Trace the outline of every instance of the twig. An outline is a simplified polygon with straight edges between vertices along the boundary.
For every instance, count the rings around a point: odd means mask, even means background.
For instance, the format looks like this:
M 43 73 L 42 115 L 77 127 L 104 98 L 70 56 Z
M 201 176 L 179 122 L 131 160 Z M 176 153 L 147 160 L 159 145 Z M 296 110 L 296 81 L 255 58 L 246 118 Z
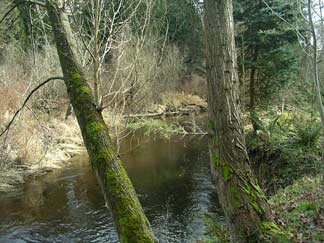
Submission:
M 9 131 L 10 128 L 17 116 L 25 106 L 26 105 L 28 101 L 36 91 L 44 85 L 51 81 L 56 80 L 64 80 L 64 78 L 62 77 L 53 77 L 46 80 L 40 84 L 32 90 L 24 101 L 22 105 L 15 113 L 13 117 L 8 124 L 4 130 L 0 133 L 0 137 L 4 135 L 5 133 Z

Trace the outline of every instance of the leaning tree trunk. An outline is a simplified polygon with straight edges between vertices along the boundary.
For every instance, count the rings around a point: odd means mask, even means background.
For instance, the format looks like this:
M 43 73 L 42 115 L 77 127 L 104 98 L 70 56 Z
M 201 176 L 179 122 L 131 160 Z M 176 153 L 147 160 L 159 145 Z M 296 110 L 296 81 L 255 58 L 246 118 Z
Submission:
M 79 124 L 82 134 L 84 142 L 90 157 L 91 163 L 98 181 L 104 194 L 105 200 L 111 211 L 118 232 L 119 238 L 121 243 L 151 243 L 155 242 L 153 234 L 149 223 L 144 213 L 131 182 L 125 170 L 108 133 L 108 129 L 101 114 L 96 108 L 93 96 L 75 55 L 75 42 L 72 36 L 68 18 L 60 1 L 48 0 L 46 6 L 55 38 L 58 53 L 69 97 Z
M 205 0 L 205 29 L 207 61 L 207 69 L 209 109 L 209 116 L 211 167 L 213 176 L 220 202 L 222 206 L 225 216 L 227 225 L 231 235 L 231 240 L 236 243 L 245 242 L 279 242 L 282 238 L 286 238 L 288 233 L 280 229 L 271 217 L 269 205 L 263 192 L 260 188 L 251 168 L 246 149 L 244 136 L 242 115 L 238 90 L 239 84 L 234 36 L 232 0 Z

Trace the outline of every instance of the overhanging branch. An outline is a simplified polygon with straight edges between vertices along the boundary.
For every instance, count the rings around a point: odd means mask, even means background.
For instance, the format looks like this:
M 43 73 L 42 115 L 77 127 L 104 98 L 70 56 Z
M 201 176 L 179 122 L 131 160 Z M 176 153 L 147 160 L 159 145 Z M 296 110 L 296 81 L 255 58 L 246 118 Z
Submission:
M 13 117 L 8 124 L 4 130 L 0 133 L 0 137 L 4 135 L 5 133 L 9 131 L 10 128 L 17 116 L 25 106 L 26 105 L 28 101 L 37 90 L 49 82 L 55 80 L 64 80 L 64 78 L 62 77 L 53 77 L 51 78 L 50 78 L 41 83 L 32 90 L 29 94 L 24 101 L 22 105 L 15 113 Z
M 20 1 L 14 4 L 4 15 L 1 19 L 0 22 L 0 26 L 2 23 L 6 18 L 14 9 L 20 5 L 25 3 L 36 4 L 41 6 L 45 6 L 46 5 L 42 2 L 30 0 L 24 0 Z

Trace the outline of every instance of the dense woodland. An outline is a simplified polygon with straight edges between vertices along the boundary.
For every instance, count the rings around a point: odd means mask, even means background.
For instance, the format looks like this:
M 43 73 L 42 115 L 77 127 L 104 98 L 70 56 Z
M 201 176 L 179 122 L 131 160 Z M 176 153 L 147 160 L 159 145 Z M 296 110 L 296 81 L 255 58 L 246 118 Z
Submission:
M 171 143 L 180 137 L 208 141 L 210 171 L 206 175 L 214 186 L 222 213 L 222 221 L 210 214 L 205 219 L 207 229 L 206 238 L 194 242 L 324 242 L 324 218 L 323 195 L 324 165 L 323 50 L 324 38 L 323 1 L 319 0 L 203 0 L 87 0 L 0 0 L 0 194 L 7 195 L 31 180 L 37 180 L 52 171 L 64 169 L 71 157 L 80 155 L 85 147 L 94 174 L 121 243 L 161 242 L 147 217 L 137 193 L 124 167 L 122 142 L 139 131 L 150 137 L 161 137 Z M 204 125 L 197 123 L 198 116 L 203 116 Z M 178 118 L 188 121 L 185 126 Z

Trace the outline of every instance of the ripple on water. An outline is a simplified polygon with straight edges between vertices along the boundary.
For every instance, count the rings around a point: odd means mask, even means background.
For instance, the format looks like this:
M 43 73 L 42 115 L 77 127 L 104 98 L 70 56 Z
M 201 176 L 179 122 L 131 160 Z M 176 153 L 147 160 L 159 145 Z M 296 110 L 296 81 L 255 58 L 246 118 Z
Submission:
M 12 194 L 0 195 L 0 243 L 62 243 L 71 242 L 75 243 L 102 242 L 116 243 L 118 242 L 112 219 L 104 206 L 104 202 L 95 178 L 88 163 L 83 157 L 79 161 L 75 160 L 75 163 L 68 168 L 54 172 L 36 181 L 31 181 L 22 187 L 18 193 Z M 204 222 L 204 214 L 210 212 L 216 213 L 218 207 L 214 189 L 210 181 L 208 155 L 207 146 L 204 141 L 196 141 L 185 144 L 184 140 L 169 143 L 154 139 L 138 149 L 124 155 L 125 166 L 133 182 L 148 218 L 152 223 L 153 229 L 156 235 L 162 243 L 185 243 L 194 242 L 198 239 L 203 239 L 206 229 Z M 125 150 L 130 150 L 128 146 Z

